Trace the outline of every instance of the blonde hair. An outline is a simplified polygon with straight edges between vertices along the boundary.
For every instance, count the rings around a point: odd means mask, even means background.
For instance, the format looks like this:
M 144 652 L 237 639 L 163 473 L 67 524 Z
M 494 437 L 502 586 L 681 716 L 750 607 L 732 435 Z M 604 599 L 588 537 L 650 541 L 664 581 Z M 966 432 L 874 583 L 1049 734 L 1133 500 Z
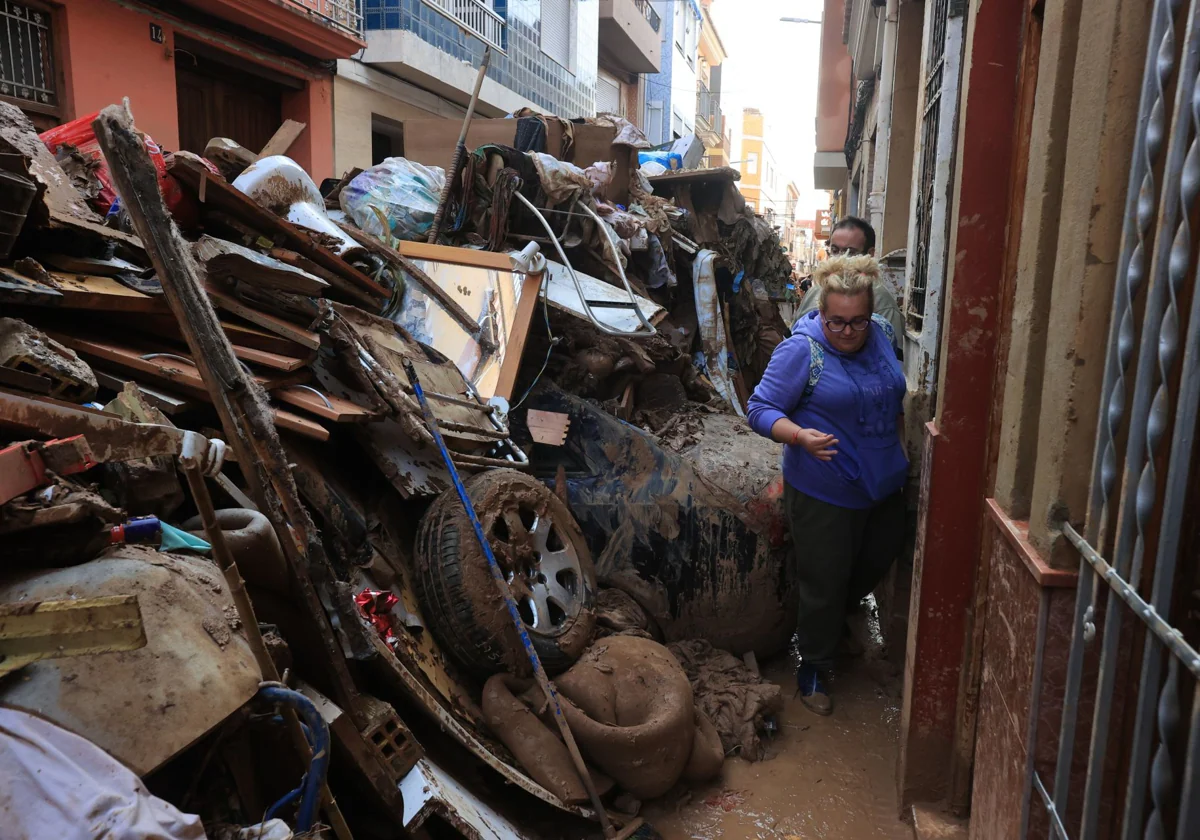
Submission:
M 827 296 L 832 292 L 850 296 L 867 293 L 872 314 L 875 306 L 873 286 L 880 277 L 880 269 L 878 261 L 871 255 L 840 256 L 818 263 L 813 272 L 813 281 L 820 287 L 819 304 L 820 311 L 825 312 Z

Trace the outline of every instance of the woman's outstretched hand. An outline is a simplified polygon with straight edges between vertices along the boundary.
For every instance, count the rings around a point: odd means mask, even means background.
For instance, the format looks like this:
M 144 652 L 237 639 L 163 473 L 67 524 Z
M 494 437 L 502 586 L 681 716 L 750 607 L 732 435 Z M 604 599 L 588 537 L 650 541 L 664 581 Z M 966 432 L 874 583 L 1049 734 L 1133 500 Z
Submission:
M 834 448 L 839 442 L 833 435 L 823 433 L 813 429 L 800 428 L 793 435 L 792 444 L 801 446 L 811 455 L 821 461 L 830 461 L 838 451 Z

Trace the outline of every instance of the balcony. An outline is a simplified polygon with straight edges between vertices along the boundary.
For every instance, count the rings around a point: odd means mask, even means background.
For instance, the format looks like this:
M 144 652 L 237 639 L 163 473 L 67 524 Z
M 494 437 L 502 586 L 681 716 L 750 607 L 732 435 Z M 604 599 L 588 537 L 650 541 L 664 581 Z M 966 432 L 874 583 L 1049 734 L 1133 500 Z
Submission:
M 359 10 L 359 0 L 186 0 L 189 5 L 286 44 L 316 58 L 327 60 L 352 57 L 366 46 L 363 37 L 363 20 Z
M 600 0 L 599 13 L 599 42 L 601 60 L 607 65 L 628 73 L 658 73 L 661 66 L 661 21 L 649 0 Z
M 470 33 L 499 52 L 504 52 L 505 48 L 504 30 L 506 22 L 488 4 L 479 0 L 422 0 L 429 6 L 464 28 Z
M 706 148 L 710 149 L 721 146 L 724 139 L 725 125 L 725 119 L 720 106 L 720 97 L 719 92 L 711 92 L 704 83 L 699 83 L 697 93 L 697 107 L 696 132 Z

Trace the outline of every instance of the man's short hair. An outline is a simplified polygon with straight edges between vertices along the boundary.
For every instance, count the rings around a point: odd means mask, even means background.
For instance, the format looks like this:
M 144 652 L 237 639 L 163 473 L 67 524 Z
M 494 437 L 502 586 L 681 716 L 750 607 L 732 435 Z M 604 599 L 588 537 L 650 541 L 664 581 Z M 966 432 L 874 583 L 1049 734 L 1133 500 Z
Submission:
M 876 235 L 872 226 L 865 220 L 859 217 L 853 216 L 848 216 L 839 220 L 832 229 L 831 234 L 842 229 L 857 229 L 864 235 L 865 247 L 865 251 L 869 252 L 875 248 L 876 242 Z

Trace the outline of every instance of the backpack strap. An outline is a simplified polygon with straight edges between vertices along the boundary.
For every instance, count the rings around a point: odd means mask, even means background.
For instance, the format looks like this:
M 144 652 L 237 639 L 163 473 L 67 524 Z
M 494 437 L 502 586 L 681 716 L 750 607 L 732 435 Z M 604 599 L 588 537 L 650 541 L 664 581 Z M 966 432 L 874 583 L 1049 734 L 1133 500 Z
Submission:
M 806 335 L 810 349 L 810 363 L 807 381 L 800 402 L 801 406 L 805 405 L 813 394 L 822 375 L 825 362 L 825 352 L 823 346 L 812 337 Z
M 890 344 L 895 348 L 899 347 L 895 330 L 889 320 L 878 314 L 872 314 L 872 321 L 876 324 L 881 327 Z

